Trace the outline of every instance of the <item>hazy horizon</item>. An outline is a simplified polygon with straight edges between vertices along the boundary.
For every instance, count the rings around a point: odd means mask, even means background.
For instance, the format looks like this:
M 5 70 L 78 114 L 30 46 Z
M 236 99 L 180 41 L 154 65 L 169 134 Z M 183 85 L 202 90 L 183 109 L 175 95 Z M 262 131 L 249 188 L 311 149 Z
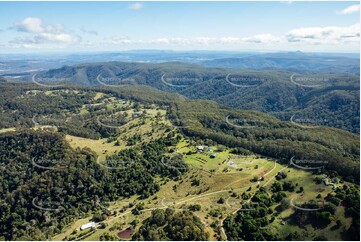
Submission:
M 268 52 L 289 51 L 343 53 L 359 53 L 360 49 L 360 5 L 353 1 L 346 2 L 0 2 L 0 53 L 21 53 L 34 52 L 38 53 L 71 52 L 110 52 L 142 50 L 207 51 Z

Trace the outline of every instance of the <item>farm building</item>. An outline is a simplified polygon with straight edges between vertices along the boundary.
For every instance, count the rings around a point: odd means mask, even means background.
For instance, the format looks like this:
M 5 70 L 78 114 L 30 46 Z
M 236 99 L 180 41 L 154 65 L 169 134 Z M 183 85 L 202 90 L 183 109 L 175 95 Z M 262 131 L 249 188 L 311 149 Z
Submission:
M 197 147 L 197 149 L 199 152 L 203 152 L 204 148 L 204 147 L 200 145 L 200 146 Z
M 94 222 L 88 222 L 90 223 L 83 224 L 80 228 L 80 230 L 84 230 L 90 228 L 96 228 L 96 223 Z

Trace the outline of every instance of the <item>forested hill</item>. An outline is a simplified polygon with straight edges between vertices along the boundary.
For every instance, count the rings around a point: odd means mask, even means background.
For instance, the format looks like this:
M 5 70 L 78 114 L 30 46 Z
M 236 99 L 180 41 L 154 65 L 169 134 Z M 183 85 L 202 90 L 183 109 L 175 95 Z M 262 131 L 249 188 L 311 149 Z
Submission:
M 198 137 L 205 139 L 211 139 L 217 142 L 228 146 L 240 148 L 240 152 L 246 154 L 250 151 L 259 154 L 279 159 L 282 162 L 288 164 L 292 157 L 312 161 L 317 164 L 321 164 L 325 169 L 333 171 L 346 177 L 351 181 L 359 179 L 359 139 L 357 136 L 342 130 L 320 126 L 311 128 L 304 128 L 289 122 L 281 121 L 263 113 L 252 111 L 242 111 L 226 108 L 216 103 L 209 101 L 188 101 L 175 104 L 171 111 L 173 120 L 179 120 L 179 124 L 186 135 Z
M 269 180 L 258 180 L 265 182 L 276 180 L 283 168 L 289 171 L 295 169 L 311 169 L 308 177 L 311 187 L 320 172 L 327 177 L 341 179 L 337 191 L 344 192 L 347 183 L 359 183 L 359 139 L 355 134 L 339 129 L 321 126 L 305 127 L 293 122 L 285 122 L 262 112 L 233 109 L 208 100 L 186 100 L 182 96 L 167 93 L 145 86 L 123 86 L 118 87 L 96 86 L 61 87 L 51 88 L 30 84 L 0 83 L 0 128 L 11 128 L 0 131 L 0 240 L 46 240 L 68 229 L 69 225 L 80 218 L 91 217 L 92 221 L 110 221 L 119 215 L 122 222 L 135 221 L 124 219 L 125 212 L 137 216 L 143 210 L 163 208 L 161 196 L 163 188 L 177 192 L 182 188 L 185 192 L 180 195 L 183 200 L 190 188 L 195 192 L 187 199 L 201 198 L 205 195 L 233 192 L 233 186 L 226 190 L 223 185 L 214 191 L 203 188 L 203 182 L 217 174 L 210 171 L 198 170 L 183 158 L 188 155 L 201 156 L 199 152 L 191 150 L 201 144 L 212 146 L 217 157 L 202 164 L 219 164 L 230 155 L 235 158 L 252 157 L 246 161 L 249 169 L 220 174 L 220 180 L 215 180 L 208 186 L 214 186 L 220 181 L 233 174 L 237 182 L 245 179 L 244 191 L 250 186 L 255 199 L 259 197 L 254 191 L 257 184 L 252 182 L 252 172 Z M 208 237 L 204 222 L 192 213 L 188 212 L 173 213 L 154 210 L 150 218 L 143 221 L 133 239 L 148 239 L 152 238 L 202 240 Z M 118 215 L 99 205 L 99 201 L 118 201 L 125 198 L 133 202 Z M 357 229 L 357 197 L 352 191 L 341 197 L 355 218 L 353 223 Z M 243 217 L 228 217 L 225 212 L 222 216 L 217 213 L 216 218 L 226 218 L 224 227 L 229 239 L 243 237 L 234 237 L 232 224 L 240 223 Z M 107 116 L 120 122 L 117 129 L 100 125 L 98 117 Z M 177 169 L 162 162 L 171 154 L 175 155 L 174 163 L 186 169 Z M 262 168 L 255 164 L 254 160 L 262 160 L 268 168 L 259 173 Z M 44 117 L 37 122 L 45 121 L 42 125 L 33 120 L 35 114 Z M 188 143 L 191 148 L 184 150 L 183 154 L 178 152 Z M 76 234 L 71 234 L 63 240 L 73 240 Z M 107 160 L 103 163 L 97 159 L 103 155 Z M 157 206 L 149 208 L 147 200 Z M 293 158 L 301 163 L 294 167 Z M 85 140 L 82 146 L 73 143 Z M 266 172 L 273 171 L 273 175 L 267 176 Z M 183 234 L 174 236 L 176 230 Z M 135 115 L 135 110 L 139 110 L 140 116 Z M 295 189 L 289 197 L 296 195 Z M 132 161 L 115 163 L 111 161 Z M 209 205 L 201 206 L 208 210 Z M 154 228 L 155 217 L 158 223 Z M 223 204 L 225 200 L 216 203 Z
M 169 92 L 178 93 L 192 99 L 208 99 L 233 108 L 251 110 L 256 110 L 269 113 L 283 120 L 289 120 L 296 114 L 296 118 L 313 124 L 329 126 L 343 129 L 359 134 L 359 76 L 341 73 L 337 74 L 301 74 L 305 72 L 296 69 L 292 71 L 278 70 L 235 70 L 216 68 L 207 68 L 193 64 L 186 64 L 177 62 L 156 64 L 148 63 L 138 63 L 108 62 L 76 65 L 50 70 L 44 73 L 39 73 L 35 76 L 34 81 L 42 81 L 48 85 L 54 85 L 53 81 L 70 82 L 85 85 L 109 86 L 114 88 L 124 84 L 137 85 L 145 85 Z
M 45 240 L 58 233 L 73 220 L 86 215 L 89 211 L 100 211 L 99 201 L 110 201 L 137 194 L 144 198 L 148 197 L 159 190 L 159 185 L 154 178 L 165 177 L 170 178 L 178 176 L 180 172 L 162 165 L 160 161 L 166 151 L 167 143 L 174 141 L 173 137 L 157 139 L 141 147 L 127 150 L 115 155 L 114 159 L 134 160 L 136 162 L 127 164 L 127 169 L 108 169 L 96 163 L 96 154 L 88 148 L 73 150 L 64 138 L 64 134 L 40 131 L 24 130 L 0 134 L 0 223 L 0 240 Z
M 2 113 L 0 117 L 0 128 L 21 127 L 31 127 L 35 124 L 32 121 L 34 114 L 50 115 L 56 113 L 62 113 L 63 109 L 73 110 L 81 109 L 82 105 L 88 104 L 90 102 L 89 98 L 96 92 L 102 92 L 111 94 L 118 98 L 125 99 L 130 99 L 144 103 L 152 104 L 155 103 L 162 105 L 168 105 L 174 102 L 180 102 L 186 100 L 182 95 L 164 92 L 147 86 L 129 86 L 125 85 L 115 88 L 103 86 L 93 87 L 77 86 L 67 86 L 67 89 L 82 90 L 85 97 L 81 95 L 74 95 L 68 94 L 65 98 L 55 97 L 50 97 L 46 95 L 38 95 L 31 97 L 22 98 L 27 91 L 36 89 L 37 90 L 49 90 L 49 88 L 33 84 L 0 83 L 0 112 Z M 64 87 L 58 87 L 51 90 L 60 90 Z

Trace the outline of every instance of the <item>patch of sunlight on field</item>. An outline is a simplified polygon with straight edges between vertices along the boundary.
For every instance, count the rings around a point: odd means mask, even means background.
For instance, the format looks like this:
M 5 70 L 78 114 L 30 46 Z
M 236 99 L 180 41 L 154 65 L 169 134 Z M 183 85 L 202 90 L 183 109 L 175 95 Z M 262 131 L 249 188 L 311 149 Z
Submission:
M 17 129 L 15 128 L 3 128 L 5 129 L 0 129 L 0 134 L 3 133 L 5 133 L 10 131 L 14 131 Z
M 146 111 L 147 113 L 153 115 L 151 116 L 155 116 L 159 113 L 158 112 L 163 116 L 166 114 L 166 110 L 158 109 L 146 109 Z
M 99 92 L 97 92 L 94 97 L 93 100 L 95 100 L 95 101 L 104 96 L 106 94 Z
M 276 232 L 282 231 L 282 234 L 288 234 L 292 232 L 297 232 L 301 233 L 306 230 L 311 237 L 305 237 L 305 240 L 309 240 L 313 237 L 322 235 L 331 240 L 337 241 L 342 239 L 341 232 L 347 230 L 351 223 L 352 219 L 344 217 L 344 207 L 337 207 L 335 214 L 335 219 L 327 227 L 322 229 L 323 230 L 313 228 L 311 225 L 305 225 L 303 229 L 289 219 L 290 216 L 298 209 L 290 206 L 286 209 L 279 212 L 274 222 L 269 227 Z M 292 200 L 292 203 L 296 205 L 300 205 L 314 199 L 316 202 L 320 202 L 320 206 L 322 207 L 322 202 L 328 193 L 333 193 L 332 187 L 324 185 L 324 183 L 318 184 L 314 181 L 315 177 L 319 174 L 311 174 L 313 172 L 291 167 L 287 167 L 282 170 L 288 174 L 286 178 L 279 181 L 280 182 L 290 181 L 297 185 L 294 191 L 292 192 L 285 191 L 288 199 Z M 336 228 L 336 220 L 340 220 L 342 225 L 340 228 Z M 277 180 L 273 178 L 273 181 L 268 184 L 268 189 Z M 275 210 L 278 205 L 273 205 L 271 209 Z M 303 187 L 303 192 L 300 192 L 300 187 Z M 321 194 L 320 198 L 316 198 L 318 194 Z
M 77 221 L 67 227 L 66 227 L 64 232 L 53 237 L 52 240 L 56 241 L 60 241 L 65 239 L 63 238 L 70 236 L 73 231 L 80 230 L 81 225 L 82 225 L 89 222 L 91 220 L 92 216 L 89 216 L 89 217 L 77 220 Z
M 343 240 L 342 236 L 342 232 L 348 230 L 352 222 L 352 218 L 345 218 L 344 213 L 344 207 L 337 207 L 336 209 L 334 221 L 321 230 L 313 228 L 309 223 L 302 228 L 287 218 L 295 212 L 295 208 L 289 208 L 283 211 L 277 216 L 275 220 L 269 227 L 276 232 L 281 232 L 286 235 L 292 232 L 297 232 L 302 233 L 306 231 L 308 235 L 312 235 L 309 237 L 305 237 L 304 240 L 309 240 L 313 237 L 319 236 L 321 235 L 325 236 L 328 240 L 333 241 L 341 241 Z M 338 229 L 335 221 L 340 220 L 342 225 Z M 274 205 L 272 208 L 274 209 Z
M 87 109 L 83 108 L 80 110 L 80 114 L 83 115 L 89 114 L 89 111 Z
M 124 143 L 119 146 L 115 146 L 115 141 L 113 142 L 108 143 L 106 138 L 97 140 L 89 139 L 70 135 L 66 135 L 66 139 L 74 149 L 75 148 L 79 147 L 80 148 L 85 148 L 87 147 L 96 152 L 100 159 L 100 161 L 104 161 L 106 157 L 106 155 L 110 155 L 116 153 L 125 148 L 125 147 Z

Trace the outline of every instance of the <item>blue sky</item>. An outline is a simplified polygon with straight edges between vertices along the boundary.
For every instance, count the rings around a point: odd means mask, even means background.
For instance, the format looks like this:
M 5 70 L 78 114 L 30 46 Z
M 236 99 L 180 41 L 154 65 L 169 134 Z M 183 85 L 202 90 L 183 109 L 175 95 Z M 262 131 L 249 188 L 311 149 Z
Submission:
M 294 50 L 326 52 L 359 52 L 360 28 L 359 2 L 353 2 L 191 2 L 0 2 L 0 51 L 8 53 L 15 52 L 40 52 L 63 51 L 71 52 L 90 51 L 116 51 L 136 49 L 210 50 L 267 51 Z

